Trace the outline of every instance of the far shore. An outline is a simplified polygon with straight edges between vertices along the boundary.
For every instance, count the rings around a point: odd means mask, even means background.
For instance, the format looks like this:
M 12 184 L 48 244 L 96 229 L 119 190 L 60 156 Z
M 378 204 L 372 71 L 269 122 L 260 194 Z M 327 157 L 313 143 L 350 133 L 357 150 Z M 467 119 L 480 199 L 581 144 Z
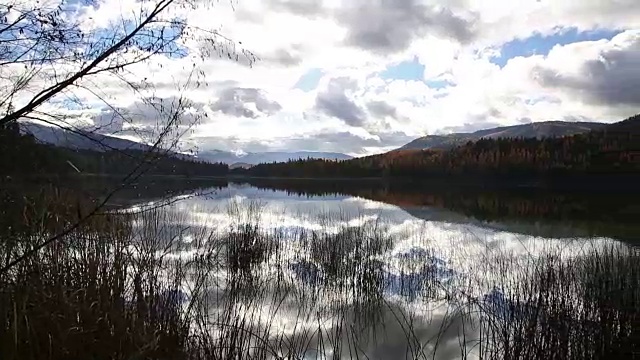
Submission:
M 538 177 L 524 176 L 474 175 L 445 175 L 428 178 L 357 177 L 293 177 L 271 176 L 256 176 L 232 173 L 224 176 L 219 175 L 215 176 L 161 175 L 157 174 L 144 175 L 140 180 L 159 180 L 196 182 L 219 181 L 229 181 L 235 183 L 250 183 L 254 181 L 311 182 L 341 182 L 346 184 L 359 183 L 365 183 L 375 185 L 398 184 L 405 184 L 409 186 L 432 187 L 455 187 L 502 190 L 509 191 L 528 190 L 544 190 L 570 192 L 617 192 L 640 193 L 640 174 L 597 174 L 559 175 Z M 43 180 L 51 183 L 57 179 L 71 178 L 120 179 L 126 175 L 119 174 L 77 173 L 79 174 L 40 174 L 27 177 L 36 181 Z M 24 178 L 6 176 L 0 179 L 0 183 L 20 183 Z

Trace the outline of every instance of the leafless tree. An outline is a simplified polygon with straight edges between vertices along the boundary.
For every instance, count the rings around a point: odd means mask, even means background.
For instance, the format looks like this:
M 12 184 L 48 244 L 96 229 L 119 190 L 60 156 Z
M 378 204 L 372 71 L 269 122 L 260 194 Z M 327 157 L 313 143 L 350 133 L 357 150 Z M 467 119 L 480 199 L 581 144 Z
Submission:
M 179 80 L 198 86 L 205 81 L 203 72 L 195 67 L 197 60 L 213 56 L 223 56 L 233 60 L 240 60 L 240 55 L 246 63 L 251 64 L 255 59 L 250 52 L 235 48 L 237 44 L 214 29 L 205 29 L 188 25 L 186 15 L 190 11 L 215 5 L 208 0 L 142 0 L 134 2 L 136 9 L 129 13 L 125 12 L 116 18 L 104 21 L 90 16 L 90 10 L 100 5 L 89 0 L 66 2 L 62 0 L 11 0 L 0 4 L 0 107 L 1 113 L 0 126 L 22 119 L 34 119 L 57 124 L 66 122 L 65 115 L 52 114 L 49 106 L 46 111 L 40 110 L 48 104 L 71 104 L 80 109 L 84 106 L 76 93 L 90 94 L 101 101 L 119 117 L 127 117 L 110 104 L 108 97 L 101 90 L 102 83 L 116 81 L 162 113 L 178 104 L 158 104 L 158 99 L 150 95 L 153 87 L 142 74 L 131 74 L 130 67 L 152 61 L 160 56 L 192 59 L 194 66 L 188 78 Z M 189 48 L 183 45 L 188 41 L 203 45 Z M 189 105 L 187 101 L 179 101 L 183 109 Z M 107 23 L 96 25 L 97 20 Z
M 199 86 L 206 82 L 205 73 L 196 66 L 198 62 L 210 57 L 221 57 L 251 65 L 257 58 L 217 30 L 191 26 L 187 21 L 188 12 L 213 6 L 218 0 L 145 0 L 131 1 L 132 8 L 110 19 L 95 19 L 90 14 L 102 4 L 92 0 L 7 0 L 0 2 L 0 127 L 22 121 L 37 121 L 59 126 L 89 137 L 99 143 L 101 138 L 90 136 L 91 132 L 74 127 L 74 119 L 68 110 L 72 108 L 80 112 L 91 108 L 82 101 L 89 96 L 101 102 L 103 108 L 109 109 L 114 121 L 128 121 L 148 146 L 148 152 L 170 151 L 176 147 L 180 139 L 200 118 L 201 114 L 189 114 L 193 104 L 183 95 L 190 86 Z M 152 64 L 161 58 L 186 60 L 185 75 L 167 86 L 174 86 L 177 94 L 170 98 L 155 96 L 153 83 L 132 69 L 143 64 Z M 133 119 L 110 100 L 110 96 L 102 90 L 105 83 L 115 84 L 154 112 L 155 123 L 151 127 L 137 128 Z M 141 176 L 146 162 L 155 157 L 145 155 L 140 158 L 140 166 L 122 179 L 96 208 L 83 216 L 78 222 L 61 233 L 53 235 L 0 269 L 0 275 L 22 260 L 78 227 L 85 220 L 99 211 L 114 193 Z M 103 124 L 94 127 L 90 131 L 98 132 Z

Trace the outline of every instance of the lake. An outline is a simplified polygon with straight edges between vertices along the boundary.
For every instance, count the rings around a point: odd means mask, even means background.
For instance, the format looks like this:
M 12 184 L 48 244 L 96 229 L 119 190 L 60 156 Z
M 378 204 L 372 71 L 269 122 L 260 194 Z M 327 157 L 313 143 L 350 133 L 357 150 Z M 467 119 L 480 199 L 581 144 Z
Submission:
M 565 324 L 568 339 L 588 338 L 575 322 L 598 317 L 596 312 L 580 320 L 567 313 L 547 312 L 540 301 L 544 298 L 555 311 L 560 304 L 573 310 L 585 308 L 584 294 L 592 291 L 595 285 L 582 283 L 596 253 L 626 258 L 629 245 L 640 239 L 636 197 L 630 194 L 558 193 L 527 189 L 450 188 L 445 185 L 385 184 L 374 181 L 320 181 L 251 179 L 234 182 L 227 181 L 126 207 L 125 212 L 139 213 L 149 209 L 161 209 L 161 215 L 137 223 L 143 235 L 149 223 L 162 223 L 162 230 L 155 232 L 168 256 L 182 261 L 206 254 L 212 266 L 206 277 L 196 270 L 191 285 L 181 290 L 187 299 L 197 285 L 206 290 L 207 322 L 218 348 L 250 353 L 255 357 L 336 358 L 422 358 L 453 359 L 504 354 L 505 342 L 518 344 L 519 335 L 536 329 L 544 334 L 558 331 L 552 320 Z M 562 344 L 542 339 L 551 353 Z M 581 347 L 581 340 L 572 341 L 572 352 Z

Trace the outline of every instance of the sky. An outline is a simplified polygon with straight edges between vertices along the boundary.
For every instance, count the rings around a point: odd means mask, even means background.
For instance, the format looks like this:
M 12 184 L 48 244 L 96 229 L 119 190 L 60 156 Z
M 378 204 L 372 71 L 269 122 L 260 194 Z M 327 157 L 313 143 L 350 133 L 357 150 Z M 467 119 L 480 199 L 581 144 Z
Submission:
M 442 0 L 234 0 L 205 2 L 190 10 L 178 6 L 166 16 L 183 19 L 189 28 L 214 30 L 232 40 L 239 61 L 204 50 L 208 45 L 202 38 L 186 37 L 177 42 L 184 50 L 181 55 L 159 55 L 130 69 L 131 76 L 145 81 L 162 102 L 171 102 L 180 97 L 190 100 L 190 110 L 185 116 L 196 124 L 182 137 L 181 146 L 191 146 L 201 151 L 214 149 L 245 152 L 294 150 L 340 152 L 356 156 L 390 151 L 420 136 L 550 120 L 615 122 L 640 112 L 640 0 Z M 47 105 L 100 126 L 106 131 L 125 133 L 127 128 L 142 128 L 158 117 L 143 100 L 151 92 L 125 90 L 122 83 L 109 78 L 96 78 L 91 81 L 101 96 L 77 89 L 72 95 L 76 102 L 60 101 Z M 149 5 L 149 1 L 125 0 L 98 0 L 85 3 L 77 14 L 88 28 L 97 29 L 118 22 L 123 16 Z M 253 63 L 242 56 L 242 50 L 251 51 L 258 59 Z M 187 82 L 193 69 L 199 75 L 197 84 Z M 129 113 L 128 121 L 117 121 L 118 113 Z

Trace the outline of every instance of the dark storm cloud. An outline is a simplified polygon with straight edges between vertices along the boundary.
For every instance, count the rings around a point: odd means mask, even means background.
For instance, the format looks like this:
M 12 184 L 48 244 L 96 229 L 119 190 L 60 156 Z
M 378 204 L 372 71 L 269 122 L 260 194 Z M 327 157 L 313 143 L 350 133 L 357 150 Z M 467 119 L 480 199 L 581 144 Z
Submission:
M 371 101 L 367 103 L 367 108 L 370 113 L 376 117 L 381 118 L 387 117 L 397 118 L 397 109 L 393 106 L 389 105 L 386 101 Z
M 320 15 L 325 13 L 325 10 L 322 5 L 322 0 L 269 0 L 268 3 L 271 8 L 275 10 L 281 11 L 285 11 L 293 14 L 302 16 L 307 17 L 312 17 Z
M 272 115 L 280 111 L 282 107 L 278 102 L 270 100 L 266 96 L 261 90 L 254 88 L 230 87 L 219 92 L 219 97 L 215 102 L 211 104 L 211 109 L 229 115 L 237 117 L 256 118 L 263 114 L 268 115 Z M 246 105 L 253 102 L 258 113 Z
M 110 108 L 103 109 L 101 113 L 93 117 L 94 126 L 93 130 L 105 134 L 109 134 L 122 133 L 125 122 L 145 132 L 153 132 L 153 130 L 160 130 L 167 125 L 170 119 L 174 126 L 179 126 L 188 127 L 196 124 L 202 119 L 203 113 L 203 104 L 199 103 L 195 103 L 188 100 L 175 97 L 160 98 L 156 97 L 150 97 L 135 102 L 128 107 Z M 174 114 L 180 114 L 175 122 Z
M 362 126 L 366 120 L 366 113 L 352 100 L 347 95 L 347 91 L 355 89 L 357 85 L 356 81 L 342 77 L 331 79 L 326 90 L 318 94 L 316 98 L 315 108 L 319 111 L 327 115 L 343 120 L 346 124 L 357 127 Z
M 582 65 L 577 75 L 568 75 L 560 73 L 548 68 L 540 67 L 534 68 L 533 77 L 544 87 L 564 89 L 585 101 L 606 105 L 621 105 L 640 106 L 640 100 L 640 41 L 640 36 L 638 36 L 627 47 L 617 48 L 602 52 L 598 58 L 585 61 Z
M 348 29 L 346 44 L 375 52 L 382 53 L 396 52 L 406 49 L 414 39 L 431 33 L 440 36 L 445 36 L 463 43 L 469 43 L 476 35 L 475 26 L 476 18 L 466 19 L 443 7 L 427 6 L 420 4 L 419 0 L 382 0 L 373 2 L 368 2 L 355 6 L 347 6 L 337 12 L 337 20 Z
M 260 60 L 267 63 L 272 64 L 279 66 L 286 67 L 299 65 L 303 60 L 300 54 L 300 50 L 301 46 L 295 46 L 290 49 L 279 49 L 271 53 L 260 56 Z
M 447 37 L 463 43 L 467 43 L 476 38 L 478 18 L 476 14 L 467 13 L 465 17 L 447 7 L 432 5 L 424 5 L 418 0 L 399 0 L 355 1 L 345 2 L 339 7 L 334 9 L 324 8 L 321 0 L 269 0 L 269 6 L 276 11 L 283 11 L 308 18 L 321 16 L 331 17 L 347 29 L 346 44 L 352 46 L 382 54 L 400 51 L 406 49 L 414 39 L 430 34 Z M 463 5 L 450 3 L 462 9 Z

